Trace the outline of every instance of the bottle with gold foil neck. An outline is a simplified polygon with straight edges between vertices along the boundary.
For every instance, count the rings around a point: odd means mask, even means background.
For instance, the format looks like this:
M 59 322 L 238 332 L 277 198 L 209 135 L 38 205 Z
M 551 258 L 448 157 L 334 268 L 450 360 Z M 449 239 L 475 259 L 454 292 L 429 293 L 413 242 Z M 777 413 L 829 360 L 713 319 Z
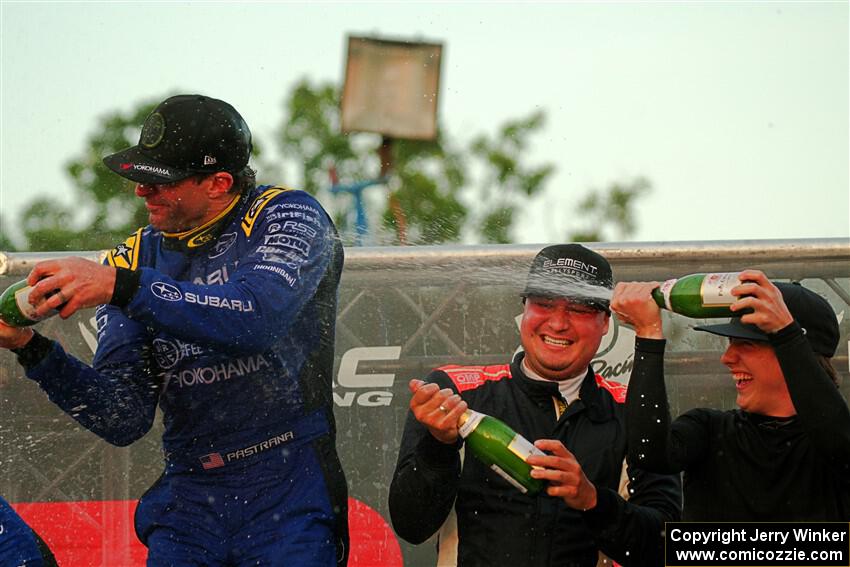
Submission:
M 28 298 L 32 288 L 27 284 L 27 280 L 24 279 L 9 286 L 0 296 L 0 320 L 7 325 L 15 327 L 25 327 L 36 323 L 58 313 L 55 309 L 50 311 L 45 315 L 39 318 L 35 313 L 35 307 L 29 304 Z
M 732 317 L 743 313 L 733 313 L 729 307 L 738 299 L 734 296 L 729 291 L 742 283 L 739 277 L 739 272 L 731 273 L 702 273 L 692 274 L 679 278 L 669 279 L 651 293 L 659 307 L 688 317 L 702 318 Z
M 465 440 L 465 444 L 477 458 L 522 492 L 533 495 L 541 491 L 546 483 L 530 476 L 531 466 L 526 462 L 528 457 L 533 454 L 543 455 L 545 454 L 499 419 L 468 409 L 459 419 L 459 433 Z

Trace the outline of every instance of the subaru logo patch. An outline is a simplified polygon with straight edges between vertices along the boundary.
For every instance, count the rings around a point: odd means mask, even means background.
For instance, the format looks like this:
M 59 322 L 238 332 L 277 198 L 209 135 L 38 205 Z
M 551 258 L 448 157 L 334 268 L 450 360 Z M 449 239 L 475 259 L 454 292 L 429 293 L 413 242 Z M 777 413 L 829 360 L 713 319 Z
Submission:
M 151 285 L 151 292 L 157 297 L 164 300 L 174 302 L 182 300 L 183 297 L 181 291 L 175 286 L 162 282 L 156 282 Z

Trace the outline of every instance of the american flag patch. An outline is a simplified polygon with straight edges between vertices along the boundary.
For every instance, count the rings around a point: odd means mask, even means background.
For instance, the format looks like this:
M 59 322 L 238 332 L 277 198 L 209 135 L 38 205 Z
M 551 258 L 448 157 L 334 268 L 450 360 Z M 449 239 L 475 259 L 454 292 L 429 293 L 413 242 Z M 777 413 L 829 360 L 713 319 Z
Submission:
M 200 457 L 199 459 L 201 463 L 204 470 L 207 470 L 221 467 L 226 464 L 222 458 L 221 454 L 216 452 L 217 453 L 211 453 Z

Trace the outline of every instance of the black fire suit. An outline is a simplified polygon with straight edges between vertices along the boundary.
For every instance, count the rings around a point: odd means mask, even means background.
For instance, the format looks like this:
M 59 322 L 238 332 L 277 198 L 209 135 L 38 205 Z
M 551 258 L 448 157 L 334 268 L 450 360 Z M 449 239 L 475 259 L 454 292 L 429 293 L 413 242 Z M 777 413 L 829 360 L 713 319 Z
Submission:
M 511 365 L 467 367 L 451 366 L 435 370 L 427 379 L 458 392 L 473 410 L 497 417 L 530 441 L 543 438 L 559 440 L 573 453 L 598 492 L 598 506 L 585 512 L 569 508 L 562 500 L 542 492 L 534 496 L 525 495 L 469 453 L 461 461 L 460 440 L 455 446 L 441 443 L 409 412 L 389 497 L 389 507 L 394 528 L 401 537 L 415 545 L 424 541 L 440 529 L 454 507 L 458 526 L 457 565 L 588 566 L 596 565 L 599 549 L 623 565 L 663 565 L 662 523 L 679 519 L 681 494 L 678 477 L 657 475 L 629 468 L 631 499 L 626 501 L 616 493 L 627 448 L 623 408 L 626 387 L 606 381 L 589 369 L 580 389 L 580 397 L 557 418 L 556 400 L 562 401 L 556 382 L 535 381 L 525 376 L 521 369 L 522 352 Z
M 650 470 L 673 472 L 684 471 L 684 518 L 689 521 L 850 521 L 850 411 L 841 394 L 818 363 L 799 324 L 795 322 L 769 337 L 797 414 L 790 418 L 778 418 L 737 410 L 726 411 L 704 408 L 692 409 L 672 421 L 665 389 L 663 359 L 666 341 L 638 338 L 627 407 L 634 462 Z

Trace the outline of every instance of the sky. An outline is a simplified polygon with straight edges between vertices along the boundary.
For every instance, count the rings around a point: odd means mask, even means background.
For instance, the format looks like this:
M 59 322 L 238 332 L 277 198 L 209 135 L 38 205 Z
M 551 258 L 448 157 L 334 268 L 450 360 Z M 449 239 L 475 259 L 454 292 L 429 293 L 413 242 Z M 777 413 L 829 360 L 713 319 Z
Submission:
M 257 138 L 269 146 L 284 117 L 283 98 L 298 80 L 343 82 L 348 35 L 440 42 L 444 45 L 438 113 L 441 126 L 457 143 L 467 143 L 475 133 L 493 134 L 502 122 L 543 108 L 547 125 L 535 136 L 527 160 L 530 164 L 551 163 L 557 168 L 543 195 L 523 206 L 514 235 L 518 243 L 562 242 L 568 231 L 584 227 L 575 206 L 590 190 L 642 176 L 651 180 L 652 192 L 636 203 L 637 241 L 684 241 L 850 237 L 849 2 L 656 2 L 652 3 L 528 2 L 15 2 L 0 0 L 0 219 L 9 224 L 36 195 L 73 203 L 73 192 L 64 164 L 81 153 L 101 116 L 174 92 L 199 92 L 229 101 L 242 113 Z

